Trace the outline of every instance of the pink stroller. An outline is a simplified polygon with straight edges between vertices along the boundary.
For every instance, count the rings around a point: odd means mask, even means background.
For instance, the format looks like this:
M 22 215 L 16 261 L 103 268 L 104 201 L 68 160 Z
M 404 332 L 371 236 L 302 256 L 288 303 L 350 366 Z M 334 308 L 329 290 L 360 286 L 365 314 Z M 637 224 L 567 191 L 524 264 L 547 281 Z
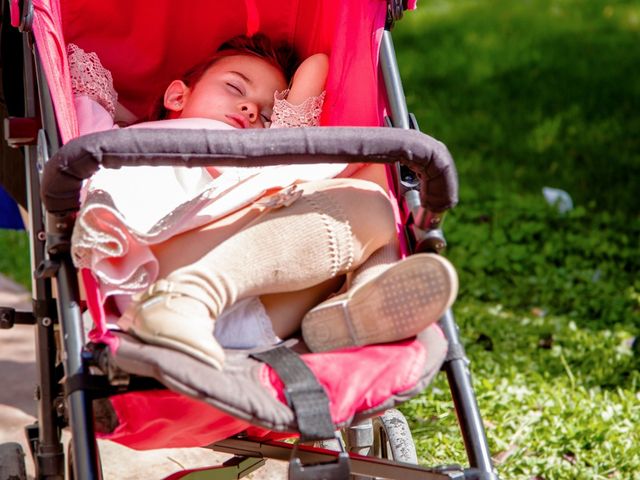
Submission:
M 221 372 L 179 352 L 144 344 L 128 334 L 107 328 L 101 302 L 90 273 L 82 272 L 86 290 L 86 305 L 80 300 L 77 276 L 70 257 L 70 238 L 82 183 L 99 169 L 133 165 L 250 166 L 286 163 L 385 163 L 390 192 L 398 201 L 398 223 L 405 253 L 440 250 L 445 246 L 440 227 L 444 212 L 457 203 L 457 179 L 454 165 L 445 145 L 418 131 L 415 119 L 407 110 L 390 34 L 391 27 L 414 2 L 371 0 L 361 2 L 244 0 L 228 11 L 220 3 L 202 0 L 186 3 L 158 0 L 150 6 L 143 2 L 70 0 L 12 0 L 4 5 L 2 47 L 23 52 L 21 69 L 11 66 L 12 74 L 24 77 L 24 92 L 13 82 L 5 82 L 5 94 L 24 96 L 24 110 L 10 112 L 5 135 L 10 145 L 24 148 L 34 261 L 34 313 L 1 309 L 2 329 L 18 323 L 34 324 L 37 330 L 39 402 L 39 422 L 26 428 L 39 479 L 64 478 L 65 457 L 60 440 L 60 428 L 69 426 L 73 435 L 67 460 L 71 479 L 101 479 L 96 435 L 139 449 L 205 446 L 236 455 L 231 463 L 196 472 L 182 471 L 169 478 L 240 478 L 261 465 L 266 457 L 289 459 L 291 479 L 348 478 L 353 474 L 369 478 L 496 479 L 463 350 L 451 312 L 414 338 L 396 343 L 310 354 L 294 339 L 266 351 L 228 351 L 228 364 Z M 79 137 L 71 93 L 65 44 L 72 42 L 97 53 L 112 73 L 122 104 L 140 116 L 162 84 L 204 57 L 227 37 L 258 32 L 291 42 L 304 56 L 318 51 L 330 52 L 330 73 L 321 128 L 244 131 L 146 129 L 114 130 Z M 418 467 L 416 454 L 406 420 L 392 407 L 422 391 L 442 367 L 448 376 L 469 460 L 469 466 Z M 25 478 L 20 451 L 12 445 L 1 448 L 2 461 L 15 466 L 14 478 Z M 95 324 L 86 343 L 83 322 L 85 306 Z M 279 438 L 299 437 L 299 443 L 279 442 Z M 52 279 L 56 279 L 57 299 L 52 296 Z

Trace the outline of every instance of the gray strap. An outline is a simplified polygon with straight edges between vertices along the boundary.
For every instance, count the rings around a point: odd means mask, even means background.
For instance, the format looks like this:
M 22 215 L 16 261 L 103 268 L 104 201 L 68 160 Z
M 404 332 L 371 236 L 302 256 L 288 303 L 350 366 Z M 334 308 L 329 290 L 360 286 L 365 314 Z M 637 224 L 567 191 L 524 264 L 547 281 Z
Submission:
M 279 376 L 284 383 L 286 400 L 296 415 L 301 441 L 314 441 L 334 438 L 335 427 L 332 420 L 329 407 L 329 399 L 324 389 L 319 383 L 313 373 L 296 353 L 285 346 L 280 346 L 266 351 L 252 354 L 251 356 L 271 366 Z

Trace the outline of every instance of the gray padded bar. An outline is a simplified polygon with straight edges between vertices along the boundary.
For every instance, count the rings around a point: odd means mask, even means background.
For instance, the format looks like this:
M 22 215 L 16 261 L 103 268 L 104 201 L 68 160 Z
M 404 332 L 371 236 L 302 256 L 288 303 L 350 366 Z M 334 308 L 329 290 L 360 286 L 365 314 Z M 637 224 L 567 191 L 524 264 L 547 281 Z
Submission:
M 345 163 L 400 163 L 408 166 L 418 174 L 421 182 L 421 204 L 433 212 L 442 212 L 454 206 L 458 199 L 457 175 L 452 157 L 444 144 L 419 131 L 375 127 L 315 127 L 309 128 L 242 130 L 208 130 L 132 128 L 106 131 L 83 136 L 71 141 L 61 148 L 45 167 L 41 190 L 44 203 L 50 213 L 62 215 L 79 209 L 79 194 L 83 180 L 91 177 L 100 167 L 115 168 L 140 165 L 207 166 L 261 166 L 282 164 Z

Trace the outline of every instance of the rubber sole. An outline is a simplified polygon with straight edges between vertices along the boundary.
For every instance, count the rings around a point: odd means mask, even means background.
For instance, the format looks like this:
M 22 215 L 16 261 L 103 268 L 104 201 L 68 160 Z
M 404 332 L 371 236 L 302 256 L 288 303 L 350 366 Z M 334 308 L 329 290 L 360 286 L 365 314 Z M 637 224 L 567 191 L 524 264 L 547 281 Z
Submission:
M 307 313 L 302 322 L 302 335 L 309 349 L 314 352 L 357 346 L 398 341 L 414 336 L 439 319 L 455 300 L 458 288 L 458 279 L 454 268 L 448 260 L 433 254 L 417 254 L 400 261 L 377 277 L 340 296 L 327 300 Z

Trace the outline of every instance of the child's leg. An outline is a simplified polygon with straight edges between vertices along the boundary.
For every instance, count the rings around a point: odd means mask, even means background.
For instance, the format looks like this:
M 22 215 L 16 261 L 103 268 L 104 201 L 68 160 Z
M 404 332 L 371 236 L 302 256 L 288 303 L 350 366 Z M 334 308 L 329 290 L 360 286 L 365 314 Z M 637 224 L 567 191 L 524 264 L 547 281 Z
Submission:
M 352 289 L 372 279 L 377 277 L 400 260 L 400 256 L 398 239 L 394 238 L 391 242 L 374 252 L 364 263 L 353 272 L 349 288 Z
M 132 329 L 141 337 L 151 343 L 160 343 L 184 350 L 207 361 L 208 357 L 214 357 L 209 363 L 218 364 L 222 361 L 220 348 L 211 346 L 212 338 L 206 338 L 205 331 L 212 328 L 204 322 L 214 320 L 225 307 L 244 297 L 303 290 L 345 273 L 360 265 L 375 251 L 390 241 L 395 235 L 395 221 L 390 202 L 380 187 L 369 182 L 351 179 L 335 179 L 309 183 L 302 186 L 304 194 L 290 206 L 267 212 L 228 239 L 219 244 L 197 262 L 174 271 L 166 279 L 153 285 L 145 295 L 134 314 Z
M 285 292 L 260 296 L 260 300 L 271 323 L 275 334 L 280 338 L 288 338 L 299 330 L 302 319 L 308 311 L 326 299 L 332 294 L 339 290 L 344 281 L 344 277 L 337 277 L 307 289 L 291 292 Z
M 317 306 L 331 295 L 339 290 L 344 281 L 344 277 L 337 277 L 305 290 L 260 296 L 260 299 L 272 323 L 275 334 L 280 338 L 287 338 L 296 332 L 300 327 L 302 319 L 312 308 Z M 358 285 L 376 277 L 399 261 L 398 242 L 392 242 L 374 252 L 363 264 L 354 271 L 350 284 L 350 288 L 354 288 Z

